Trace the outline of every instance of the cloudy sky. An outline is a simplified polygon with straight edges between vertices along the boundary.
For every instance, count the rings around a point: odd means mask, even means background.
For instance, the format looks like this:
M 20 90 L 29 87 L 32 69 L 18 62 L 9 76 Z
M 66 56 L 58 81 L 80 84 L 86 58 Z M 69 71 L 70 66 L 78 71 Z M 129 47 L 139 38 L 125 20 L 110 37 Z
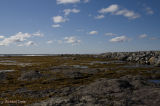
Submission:
M 10 54 L 39 54 L 44 53 L 48 54 L 69 53 L 100 53 L 114 51 L 128 51 L 151 50 L 160 50 L 160 6 L 159 8 L 160 0 L 0 0 L 0 55 L 5 53 Z

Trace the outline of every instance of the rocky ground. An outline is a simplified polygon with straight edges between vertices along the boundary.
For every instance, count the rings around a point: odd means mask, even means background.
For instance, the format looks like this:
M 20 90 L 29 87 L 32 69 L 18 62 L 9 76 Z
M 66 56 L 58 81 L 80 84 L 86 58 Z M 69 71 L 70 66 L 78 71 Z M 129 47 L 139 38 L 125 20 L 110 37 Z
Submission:
M 139 76 L 126 76 L 116 79 L 109 79 L 105 78 L 99 79 L 88 85 L 84 85 L 79 87 L 68 87 L 55 91 L 61 95 L 60 97 L 58 96 L 53 97 L 48 100 L 30 105 L 31 106 L 159 106 L 160 104 L 160 84 L 157 84 L 146 81 L 143 77 Z
M 0 65 L 0 105 L 9 106 L 24 106 L 22 105 L 31 106 L 160 106 L 160 68 L 158 63 L 159 59 L 159 52 L 133 52 L 131 53 L 108 53 L 97 55 L 66 55 L 56 56 L 28 57 L 1 57 L 0 60 L 15 61 L 26 63 L 31 63 L 34 65 L 30 66 L 7 65 L 7 63 L 4 65 Z M 6 103 L 5 100 L 10 101 L 26 101 L 23 103 L 20 102 L 16 103 Z

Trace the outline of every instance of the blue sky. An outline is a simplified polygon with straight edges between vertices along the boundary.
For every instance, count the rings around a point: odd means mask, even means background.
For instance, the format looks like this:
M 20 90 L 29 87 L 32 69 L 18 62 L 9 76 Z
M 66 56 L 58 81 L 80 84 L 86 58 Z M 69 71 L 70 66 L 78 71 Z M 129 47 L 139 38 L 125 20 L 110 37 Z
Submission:
M 98 53 L 118 51 L 129 51 L 152 50 L 160 50 L 160 6 L 159 8 L 160 0 L 0 0 L 0 54 L 44 54 L 42 53 L 49 54 L 76 53 Z

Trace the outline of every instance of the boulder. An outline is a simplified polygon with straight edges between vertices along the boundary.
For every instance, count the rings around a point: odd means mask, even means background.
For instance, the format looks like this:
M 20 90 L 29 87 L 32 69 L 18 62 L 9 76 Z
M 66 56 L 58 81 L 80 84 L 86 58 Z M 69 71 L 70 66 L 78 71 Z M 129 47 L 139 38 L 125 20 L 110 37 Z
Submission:
M 149 59 L 149 63 L 152 65 L 154 65 L 156 63 L 157 59 L 158 58 L 152 57 Z
M 160 58 L 158 58 L 155 64 L 155 65 L 159 67 L 160 65 Z

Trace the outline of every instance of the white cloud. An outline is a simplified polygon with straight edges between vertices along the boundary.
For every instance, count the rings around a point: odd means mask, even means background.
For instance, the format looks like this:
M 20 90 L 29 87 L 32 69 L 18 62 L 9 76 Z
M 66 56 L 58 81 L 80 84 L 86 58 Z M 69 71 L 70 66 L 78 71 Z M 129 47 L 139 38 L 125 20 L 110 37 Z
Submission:
M 106 8 L 101 8 L 103 9 L 99 10 L 99 13 L 103 14 L 106 13 L 111 13 L 113 15 L 121 15 L 128 18 L 129 19 L 135 19 L 140 17 L 141 16 L 137 13 L 136 13 L 133 11 L 126 9 L 122 9 L 118 6 L 120 5 L 114 4 L 110 5 L 110 6 Z
M 65 9 L 64 11 L 65 15 L 69 15 L 71 13 L 79 13 L 81 11 L 79 10 L 74 8 L 72 9 Z
M 0 38 L 0 39 L 4 39 L 5 37 L 1 35 Z
M 67 21 L 68 20 L 61 16 L 54 16 L 53 18 L 53 22 L 56 23 L 62 23 Z
M 106 36 L 116 36 L 118 34 L 110 33 L 105 33 Z
M 155 37 L 151 37 L 150 40 L 158 40 L 160 38 Z
M 58 28 L 62 26 L 59 24 L 55 24 L 51 26 L 54 28 Z
M 160 37 L 151 37 L 148 39 L 153 40 L 160 40 Z
M 30 46 L 35 45 L 37 44 L 32 41 L 30 41 L 26 42 L 27 43 L 16 45 L 19 46 L 25 46 L 29 47 Z
M 147 14 L 152 15 L 154 14 L 154 10 L 153 12 L 152 8 L 148 7 L 145 8 Z
M 79 3 L 81 1 L 79 0 L 57 0 L 57 4 L 70 4 Z
M 135 11 L 126 10 L 128 9 L 122 9 L 124 10 L 120 10 L 115 13 L 115 15 L 121 15 L 130 19 L 135 19 L 140 17 L 140 15 L 139 14 L 134 12 Z
M 119 8 L 120 7 L 116 4 L 114 4 L 110 5 L 110 6 L 106 8 L 102 8 L 99 12 L 100 13 L 112 13 L 118 10 Z
M 84 3 L 87 3 L 91 0 L 84 0 Z
M 77 37 L 72 36 L 70 37 L 66 37 L 64 38 L 65 42 L 73 45 L 78 44 L 82 41 L 79 40 L 75 38 Z
M 45 43 L 49 44 L 52 44 L 53 42 L 54 41 L 50 40 Z
M 35 36 L 36 37 L 40 37 L 43 35 L 39 32 L 37 32 L 32 34 L 19 32 L 18 33 L 7 38 L 5 38 L 1 41 L 0 42 L 0 46 L 7 46 L 11 44 L 18 43 L 22 43 L 30 38 Z
M 98 15 L 94 18 L 97 19 L 102 19 L 106 16 L 102 15 Z
M 33 41 L 28 41 L 25 45 L 27 46 L 36 45 Z
M 98 33 L 98 31 L 92 31 L 88 33 L 91 35 L 99 34 Z
M 140 36 L 139 34 L 139 38 L 145 38 L 149 35 L 145 34 L 141 34 Z
M 125 36 L 120 36 L 118 37 L 117 37 L 110 39 L 110 42 L 124 42 L 130 40 Z
M 25 41 L 26 39 L 31 37 L 32 35 L 28 33 L 24 33 L 20 32 L 15 35 L 8 37 L 10 38 L 5 38 L 4 40 L 0 41 L 0 46 L 4 46 L 8 45 L 12 43 L 21 42 Z
M 39 31 L 37 32 L 36 32 L 32 34 L 33 36 L 42 37 L 45 35 Z

